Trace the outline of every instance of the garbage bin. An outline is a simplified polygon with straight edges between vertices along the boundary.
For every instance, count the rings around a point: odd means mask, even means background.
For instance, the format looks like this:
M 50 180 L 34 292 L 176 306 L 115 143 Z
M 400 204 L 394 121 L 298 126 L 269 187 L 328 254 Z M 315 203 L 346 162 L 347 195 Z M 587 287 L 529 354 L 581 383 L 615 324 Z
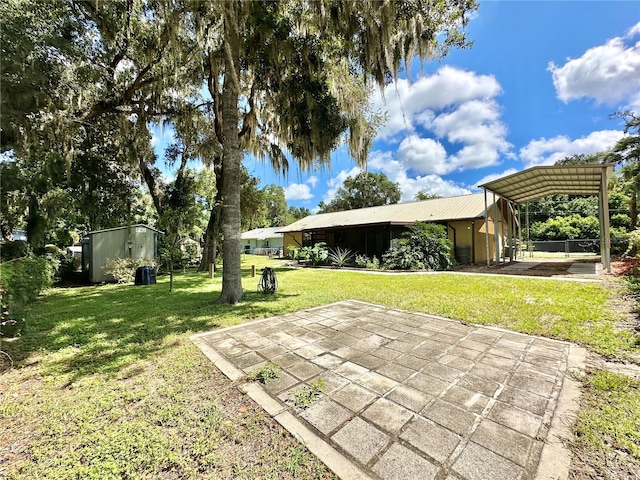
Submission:
M 135 280 L 135 285 L 143 285 L 156 284 L 156 273 L 154 268 L 150 266 L 141 266 L 136 269 Z
M 461 245 L 463 246 L 455 246 L 455 258 L 458 264 L 463 265 L 471 263 L 471 246 L 467 246 Z

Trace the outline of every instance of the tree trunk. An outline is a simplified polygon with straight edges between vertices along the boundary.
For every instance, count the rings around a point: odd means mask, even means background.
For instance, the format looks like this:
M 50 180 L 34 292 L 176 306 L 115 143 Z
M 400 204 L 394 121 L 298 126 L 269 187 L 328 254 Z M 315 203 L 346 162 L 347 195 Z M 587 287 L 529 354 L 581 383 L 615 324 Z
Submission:
M 215 206 L 210 213 L 210 215 L 206 230 L 205 231 L 204 244 L 202 252 L 201 262 L 197 271 L 201 272 L 208 271 L 209 264 L 215 262 L 214 251 L 214 237 L 213 239 L 214 231 L 214 212 Z
M 205 238 L 201 262 L 198 271 L 204 272 L 209 270 L 209 266 L 212 262 L 215 266 L 217 255 L 217 246 L 220 232 L 221 214 L 221 199 L 217 193 L 216 195 L 216 203 L 212 209 L 205 233 Z
M 26 229 L 27 241 L 36 253 L 41 253 L 41 252 L 45 245 L 46 226 L 44 217 L 40 214 L 40 207 L 38 203 L 38 198 L 35 193 L 32 193 L 29 198 L 29 208 L 26 220 Z
M 208 271 L 211 263 L 215 264 L 217 256 L 217 246 L 220 235 L 221 214 L 222 202 L 222 174 L 220 162 L 216 162 L 214 166 L 214 170 L 216 181 L 216 192 L 212 209 L 205 234 L 205 239 L 201 262 L 199 271 Z
M 630 211 L 631 225 L 632 229 L 635 229 L 637 225 L 638 212 L 637 207 L 637 196 L 638 192 L 634 187 L 631 193 L 630 198 Z
M 241 152 L 238 135 L 239 113 L 238 109 L 239 89 L 239 59 L 238 2 L 229 0 L 224 3 L 225 67 L 224 81 L 222 95 L 222 115 L 223 149 L 222 170 L 223 174 L 222 191 L 223 263 L 223 272 L 222 289 L 218 302 L 226 304 L 234 304 L 240 301 L 243 296 L 241 270 L 241 232 L 240 187 Z
M 173 259 L 171 259 L 169 263 L 169 270 L 170 268 L 169 275 L 169 292 L 172 293 L 173 289 L 173 269 L 174 271 L 173 263 Z

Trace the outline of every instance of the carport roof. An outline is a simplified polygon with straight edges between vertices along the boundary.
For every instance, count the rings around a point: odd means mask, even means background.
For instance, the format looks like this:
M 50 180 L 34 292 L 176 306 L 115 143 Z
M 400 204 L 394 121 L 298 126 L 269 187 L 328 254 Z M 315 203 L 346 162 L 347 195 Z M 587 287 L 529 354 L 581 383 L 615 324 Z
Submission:
M 599 195 L 603 176 L 607 177 L 607 170 L 613 167 L 609 164 L 590 164 L 588 165 L 569 165 L 537 166 L 484 184 L 479 186 L 515 203 L 523 203 L 550 195 L 559 194 Z

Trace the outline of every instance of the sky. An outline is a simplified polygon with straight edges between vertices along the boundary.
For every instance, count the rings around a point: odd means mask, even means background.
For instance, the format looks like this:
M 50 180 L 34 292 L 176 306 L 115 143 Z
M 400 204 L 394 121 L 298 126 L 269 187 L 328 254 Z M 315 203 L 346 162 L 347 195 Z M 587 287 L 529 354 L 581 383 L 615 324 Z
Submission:
M 412 64 L 412 69 L 373 97 L 374 109 L 386 113 L 387 121 L 378 131 L 368 160 L 367 171 L 384 173 L 401 187 L 401 202 L 413 201 L 416 192 L 423 191 L 441 196 L 451 196 L 477 192 L 479 184 L 537 165 L 549 165 L 569 155 L 597 153 L 611 148 L 623 135 L 623 121 L 609 116 L 616 111 L 640 111 L 640 1 L 484 1 L 480 0 L 479 8 L 467 27 L 467 35 L 474 43 L 470 49 L 454 50 L 443 60 Z M 345 147 L 333 152 L 330 167 L 314 172 L 300 172 L 293 163 L 286 177 L 276 174 L 267 163 L 245 158 L 244 162 L 252 175 L 261 179 L 261 187 L 272 183 L 283 186 L 288 204 L 316 211 L 319 201 L 330 202 L 345 179 L 360 172 Z

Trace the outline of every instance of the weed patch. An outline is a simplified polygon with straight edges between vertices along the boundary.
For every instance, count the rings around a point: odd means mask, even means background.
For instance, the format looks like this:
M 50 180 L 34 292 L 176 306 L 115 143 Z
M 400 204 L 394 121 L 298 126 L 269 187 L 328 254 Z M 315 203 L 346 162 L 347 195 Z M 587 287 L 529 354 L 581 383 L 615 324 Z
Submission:
M 325 382 L 323 379 L 319 379 L 314 382 L 312 382 L 308 385 L 295 390 L 292 392 L 295 405 L 300 408 L 305 409 L 311 406 L 314 401 L 318 398 L 325 388 Z
M 267 384 L 269 380 L 281 377 L 280 376 L 280 369 L 279 365 L 271 361 L 267 361 L 265 365 L 249 373 L 247 377 L 249 381 L 258 381 L 263 384 Z
M 572 468 L 573 478 L 582 479 L 600 478 L 608 480 L 621 479 L 636 479 L 640 468 L 640 383 L 626 376 L 606 371 L 589 372 L 582 381 L 585 387 L 581 403 L 581 409 L 574 430 L 574 438 L 572 446 L 574 457 Z

